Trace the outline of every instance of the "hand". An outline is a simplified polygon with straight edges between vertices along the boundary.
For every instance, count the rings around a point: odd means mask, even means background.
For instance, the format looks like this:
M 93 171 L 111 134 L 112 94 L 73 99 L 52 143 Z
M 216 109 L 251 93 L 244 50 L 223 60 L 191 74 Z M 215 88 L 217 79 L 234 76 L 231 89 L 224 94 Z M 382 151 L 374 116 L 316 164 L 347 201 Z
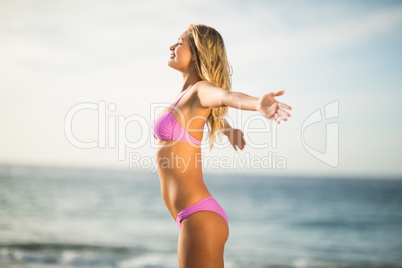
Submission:
M 290 106 L 276 101 L 274 97 L 280 96 L 284 94 L 285 91 L 279 91 L 275 93 L 271 93 L 264 95 L 259 99 L 257 107 L 257 111 L 258 111 L 265 117 L 272 120 L 273 121 L 278 124 L 282 121 L 287 121 L 287 118 L 291 116 L 290 115 L 285 109 L 289 110 L 293 109 Z
M 237 151 L 236 145 L 240 150 L 243 150 L 245 146 L 245 141 L 243 137 L 244 136 L 243 132 L 239 129 L 230 128 L 230 129 L 223 132 L 223 134 L 227 136 L 229 141 L 235 150 Z

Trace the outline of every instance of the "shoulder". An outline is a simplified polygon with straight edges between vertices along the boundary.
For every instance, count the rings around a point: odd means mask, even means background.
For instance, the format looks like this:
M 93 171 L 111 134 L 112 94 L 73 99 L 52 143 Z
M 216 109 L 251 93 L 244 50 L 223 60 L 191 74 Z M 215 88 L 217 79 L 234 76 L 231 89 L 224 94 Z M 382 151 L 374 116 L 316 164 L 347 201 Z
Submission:
M 194 91 L 199 95 L 206 94 L 217 93 L 217 94 L 226 92 L 229 91 L 222 88 L 217 86 L 213 83 L 208 81 L 203 80 L 194 84 Z
M 198 81 L 194 86 L 194 93 L 197 95 L 199 103 L 201 107 L 212 108 L 218 108 L 223 106 L 224 104 L 223 103 L 226 98 L 226 97 L 229 92 L 230 91 L 219 87 L 212 83 L 207 81 Z
M 194 84 L 194 86 L 193 86 L 195 91 L 204 90 L 208 88 L 217 87 L 212 83 L 208 81 L 202 80 Z

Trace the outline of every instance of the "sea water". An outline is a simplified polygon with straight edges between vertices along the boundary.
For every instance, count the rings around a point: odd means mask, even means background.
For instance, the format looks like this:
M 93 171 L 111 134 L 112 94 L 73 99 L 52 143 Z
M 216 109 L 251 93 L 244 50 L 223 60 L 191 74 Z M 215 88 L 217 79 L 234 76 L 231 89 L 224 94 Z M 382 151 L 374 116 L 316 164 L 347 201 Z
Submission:
M 165 207 L 161 195 L 158 175 L 149 172 L 73 169 L 14 166 L 0 166 L 0 267 L 26 267 L 30 268 L 49 267 L 117 267 L 121 268 L 142 267 L 177 267 L 177 248 L 178 228 Z M 223 207 L 229 219 L 230 234 L 225 250 L 225 267 L 275 268 L 300 267 L 326 268 L 345 267 L 402 267 L 402 180 L 381 178 L 348 178 L 272 176 L 268 173 L 260 176 L 204 174 L 205 181 L 214 197 Z

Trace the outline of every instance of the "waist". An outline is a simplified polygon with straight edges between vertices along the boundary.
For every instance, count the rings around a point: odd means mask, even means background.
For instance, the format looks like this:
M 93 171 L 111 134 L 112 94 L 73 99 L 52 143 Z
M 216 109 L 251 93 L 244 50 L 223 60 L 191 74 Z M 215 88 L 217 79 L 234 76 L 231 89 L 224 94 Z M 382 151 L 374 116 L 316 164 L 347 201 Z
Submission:
M 189 143 L 182 141 L 171 141 L 159 140 L 158 143 L 159 147 L 156 151 L 155 155 L 159 173 L 180 175 L 184 175 L 188 172 L 193 172 L 197 171 L 202 173 L 202 154 L 200 146 Z
M 201 149 L 185 149 L 186 146 L 174 145 L 175 146 L 161 148 L 157 150 L 156 154 L 158 166 L 158 171 L 160 179 L 162 197 L 166 206 L 174 219 L 176 218 L 178 212 L 192 204 L 210 195 L 210 194 L 203 180 L 201 156 Z

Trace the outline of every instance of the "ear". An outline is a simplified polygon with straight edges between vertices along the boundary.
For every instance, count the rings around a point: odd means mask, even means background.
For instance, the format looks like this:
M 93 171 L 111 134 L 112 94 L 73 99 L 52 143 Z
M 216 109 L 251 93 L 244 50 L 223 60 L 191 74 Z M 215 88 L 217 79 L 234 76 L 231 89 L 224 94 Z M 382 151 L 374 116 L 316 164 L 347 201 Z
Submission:
M 196 61 L 196 57 L 197 56 L 193 55 L 191 60 L 194 61 Z

